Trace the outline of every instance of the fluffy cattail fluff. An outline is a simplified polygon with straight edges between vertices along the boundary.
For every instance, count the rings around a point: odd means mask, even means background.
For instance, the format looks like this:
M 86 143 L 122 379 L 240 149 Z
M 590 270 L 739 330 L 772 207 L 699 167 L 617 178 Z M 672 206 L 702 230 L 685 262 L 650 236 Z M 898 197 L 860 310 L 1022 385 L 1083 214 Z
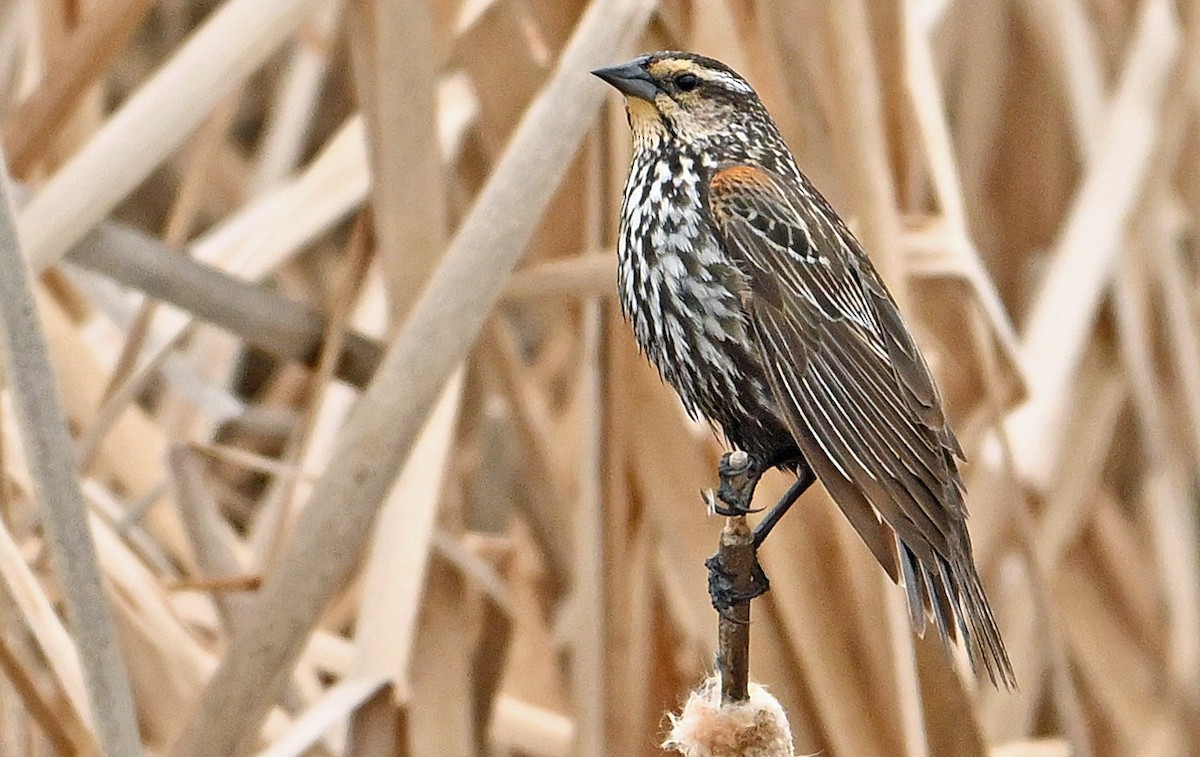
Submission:
M 671 732 L 662 747 L 688 757 L 794 757 L 790 727 L 782 707 L 760 684 L 750 683 L 748 702 L 722 703 L 719 676 L 712 676 L 697 690 L 692 692 L 680 713 L 671 715 Z

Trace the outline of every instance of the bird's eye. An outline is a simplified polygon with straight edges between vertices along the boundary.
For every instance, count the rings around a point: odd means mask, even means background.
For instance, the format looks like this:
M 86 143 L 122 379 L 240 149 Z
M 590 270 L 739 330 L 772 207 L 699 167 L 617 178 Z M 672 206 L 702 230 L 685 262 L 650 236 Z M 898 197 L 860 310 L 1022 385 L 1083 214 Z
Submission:
M 695 89 L 699 83 L 698 77 L 696 75 L 689 73 L 685 73 L 678 76 L 675 80 L 675 84 L 680 91 L 690 91 Z

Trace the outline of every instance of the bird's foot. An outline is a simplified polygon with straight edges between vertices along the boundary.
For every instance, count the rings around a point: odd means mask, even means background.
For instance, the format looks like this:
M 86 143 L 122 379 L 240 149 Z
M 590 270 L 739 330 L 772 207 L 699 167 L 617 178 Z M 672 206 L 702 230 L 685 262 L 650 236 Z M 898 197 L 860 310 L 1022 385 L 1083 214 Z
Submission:
M 739 578 L 723 563 L 720 551 L 707 559 L 704 563 L 709 572 L 708 585 L 710 597 L 713 606 L 723 618 L 736 623 L 745 622 L 733 614 L 734 605 L 743 604 L 767 592 L 770 587 L 769 581 L 756 558 L 751 569 L 748 587 L 738 588 Z
M 765 469 L 761 462 L 754 456 L 739 450 L 722 455 L 718 469 L 721 482 L 714 498 L 709 498 L 709 507 L 713 512 L 726 517 L 736 517 L 758 512 L 750 507 L 755 488 Z

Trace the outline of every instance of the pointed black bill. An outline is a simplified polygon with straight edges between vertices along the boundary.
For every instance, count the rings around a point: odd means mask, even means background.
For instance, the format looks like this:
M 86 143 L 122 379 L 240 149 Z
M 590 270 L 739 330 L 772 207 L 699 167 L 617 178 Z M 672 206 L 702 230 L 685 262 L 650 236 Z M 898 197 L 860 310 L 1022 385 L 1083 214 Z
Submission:
M 591 72 L 627 96 L 634 97 L 653 102 L 659 90 L 656 83 L 646 70 L 642 67 L 640 58 L 625 64 L 597 69 Z

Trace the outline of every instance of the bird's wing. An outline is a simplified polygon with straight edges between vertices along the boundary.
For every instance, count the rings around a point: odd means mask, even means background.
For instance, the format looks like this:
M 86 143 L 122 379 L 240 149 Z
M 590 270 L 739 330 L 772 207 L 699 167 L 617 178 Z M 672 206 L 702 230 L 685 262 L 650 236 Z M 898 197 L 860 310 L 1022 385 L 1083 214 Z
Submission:
M 894 303 L 856 241 L 824 200 L 807 186 L 794 188 L 762 168 L 738 164 L 718 170 L 710 182 L 708 202 L 725 248 L 746 276 L 745 304 L 774 398 L 807 462 L 890 575 L 904 577 L 914 627 L 922 633 L 929 613 L 945 640 L 962 636 L 974 662 L 982 659 L 994 681 L 1011 679 L 1009 663 L 973 564 L 965 522 L 963 487 L 955 461 L 962 451 L 946 423 L 932 378 Z

